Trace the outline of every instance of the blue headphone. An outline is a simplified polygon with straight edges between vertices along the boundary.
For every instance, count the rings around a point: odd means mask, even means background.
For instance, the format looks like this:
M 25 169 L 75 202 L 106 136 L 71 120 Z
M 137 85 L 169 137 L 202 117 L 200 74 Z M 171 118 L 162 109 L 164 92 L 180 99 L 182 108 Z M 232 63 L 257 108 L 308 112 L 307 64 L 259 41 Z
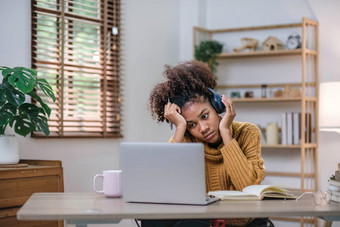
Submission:
M 212 89 L 210 88 L 206 88 L 212 93 L 209 97 L 209 100 L 212 106 L 218 114 L 220 114 L 224 112 L 225 110 L 225 106 L 222 102 L 221 97 L 221 95 L 217 93 Z

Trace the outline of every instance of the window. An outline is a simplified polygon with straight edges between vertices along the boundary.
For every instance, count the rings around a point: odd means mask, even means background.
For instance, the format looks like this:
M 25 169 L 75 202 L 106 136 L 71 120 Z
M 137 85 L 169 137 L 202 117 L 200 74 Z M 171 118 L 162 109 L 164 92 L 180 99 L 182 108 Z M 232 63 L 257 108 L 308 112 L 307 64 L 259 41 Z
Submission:
M 52 111 L 49 121 L 50 137 L 102 137 L 121 137 L 121 125 L 120 68 L 120 0 L 32 0 L 32 68 L 36 69 L 39 77 L 47 80 L 53 88 L 57 99 L 55 103 L 49 103 Z M 32 137 L 43 137 L 43 133 L 35 132 Z

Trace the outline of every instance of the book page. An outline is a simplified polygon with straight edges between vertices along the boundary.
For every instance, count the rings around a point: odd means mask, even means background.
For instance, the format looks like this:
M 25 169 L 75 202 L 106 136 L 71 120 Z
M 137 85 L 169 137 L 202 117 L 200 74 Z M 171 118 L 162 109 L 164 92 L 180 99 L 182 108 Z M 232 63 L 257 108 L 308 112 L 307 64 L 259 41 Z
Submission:
M 279 186 L 271 185 L 252 185 L 243 189 L 243 191 L 251 194 L 255 194 L 262 197 L 281 198 L 296 198 L 296 196 L 295 196 L 290 193 L 285 189 Z
M 208 195 L 211 195 L 215 197 L 219 198 L 223 200 L 260 200 L 262 199 L 253 194 L 246 193 L 246 192 L 230 190 L 225 190 L 221 191 L 212 191 L 208 192 Z
M 269 191 L 270 188 L 270 191 L 281 191 L 279 188 L 278 190 L 276 186 L 266 185 L 251 185 L 243 189 L 243 192 L 250 193 L 248 194 L 253 194 L 259 196 L 261 196 L 264 191 Z

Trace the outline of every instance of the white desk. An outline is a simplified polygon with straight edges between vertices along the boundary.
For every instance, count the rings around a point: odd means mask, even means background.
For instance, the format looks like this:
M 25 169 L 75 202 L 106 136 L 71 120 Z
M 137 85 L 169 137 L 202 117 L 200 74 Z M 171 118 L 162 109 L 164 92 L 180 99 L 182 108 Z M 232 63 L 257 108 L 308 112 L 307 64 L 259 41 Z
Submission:
M 92 193 L 35 193 L 30 198 L 18 212 L 16 217 L 20 220 L 65 220 L 69 223 L 77 224 L 77 226 L 85 226 L 89 223 L 117 223 L 122 219 L 207 219 L 230 218 L 255 217 L 276 217 L 299 216 L 312 216 L 321 217 L 328 221 L 340 221 L 340 203 L 332 202 L 324 206 L 315 206 L 313 197 L 308 196 L 304 197 L 297 202 L 294 200 L 275 200 L 253 201 L 221 201 L 205 206 L 179 205 L 148 204 L 142 203 L 127 203 L 119 198 L 106 198 L 105 196 Z

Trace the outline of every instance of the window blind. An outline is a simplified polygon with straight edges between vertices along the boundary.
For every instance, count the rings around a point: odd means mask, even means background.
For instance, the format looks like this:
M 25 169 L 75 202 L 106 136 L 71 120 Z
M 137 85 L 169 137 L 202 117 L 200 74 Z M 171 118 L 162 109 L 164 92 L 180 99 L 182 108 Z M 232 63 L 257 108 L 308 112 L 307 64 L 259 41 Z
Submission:
M 51 84 L 56 96 L 56 102 L 52 103 L 49 99 L 44 99 L 53 110 L 49 119 L 50 137 L 122 137 L 121 132 L 120 59 L 120 0 L 31 0 L 32 12 L 32 68 L 36 69 L 39 78 L 44 78 Z M 41 132 L 33 132 L 32 137 L 45 137 Z

